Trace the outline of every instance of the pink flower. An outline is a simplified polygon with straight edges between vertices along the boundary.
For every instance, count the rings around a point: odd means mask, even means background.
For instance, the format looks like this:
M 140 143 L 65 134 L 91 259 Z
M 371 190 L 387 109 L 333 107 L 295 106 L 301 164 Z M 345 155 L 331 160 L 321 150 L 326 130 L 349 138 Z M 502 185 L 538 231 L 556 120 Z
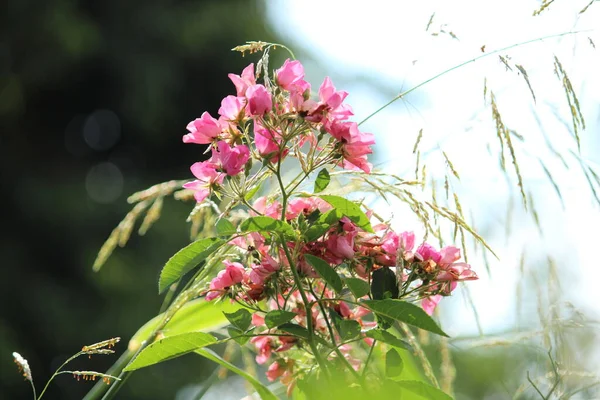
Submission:
M 354 240 L 353 236 L 349 235 L 339 235 L 333 234 L 329 236 L 326 243 L 327 249 L 335 256 L 344 259 L 350 259 L 354 258 Z
M 277 361 L 275 361 L 269 366 L 267 371 L 266 373 L 267 379 L 271 382 L 275 381 L 276 379 L 280 377 L 285 373 L 286 369 L 287 366 Z
M 254 73 L 254 63 L 250 63 L 242 72 L 241 76 L 230 73 L 228 76 L 236 87 L 237 95 L 241 97 L 246 95 L 246 91 L 248 87 L 256 84 L 256 81 Z
M 282 205 L 277 201 L 271 201 L 266 197 L 264 196 L 259 198 L 254 202 L 253 207 L 254 209 L 263 215 L 271 217 L 277 219 L 281 217 L 282 209 Z
M 256 327 L 265 325 L 265 322 L 264 317 L 255 312 L 255 313 L 252 314 L 252 317 L 251 321 L 252 325 L 256 326 Z
M 319 89 L 319 96 L 320 100 L 316 107 L 310 110 L 307 120 L 314 122 L 321 122 L 324 118 L 329 117 L 330 120 L 342 121 L 353 115 L 352 111 L 350 106 L 342 104 L 348 93 L 344 91 L 337 91 L 330 78 L 326 77 Z
M 220 109 L 218 110 L 218 114 L 222 116 L 226 121 L 231 121 L 233 122 L 238 121 L 243 118 L 244 114 L 244 108 L 246 104 L 246 97 L 238 97 L 230 95 L 226 97 L 222 100 Z
M 326 77 L 323 82 L 319 89 L 319 95 L 321 103 L 326 105 L 328 109 L 333 110 L 340 106 L 348 94 L 346 91 L 337 91 L 330 78 Z
M 256 362 L 261 365 L 267 362 L 272 353 L 272 349 L 273 339 L 269 336 L 255 336 L 250 339 L 250 341 L 255 347 L 258 353 L 256 357 Z
M 247 109 L 250 115 L 257 116 L 261 116 L 271 110 L 273 105 L 271 95 L 263 85 L 258 84 L 249 87 L 246 91 L 246 96 L 248 103 Z
M 201 117 L 194 120 L 187 125 L 187 129 L 190 133 L 183 136 L 183 142 L 186 143 L 207 144 L 211 143 L 218 138 L 222 131 L 222 129 L 218 121 L 207 112 L 204 112 Z
M 427 243 L 424 243 L 416 250 L 415 255 L 418 260 L 423 261 L 431 260 L 438 264 L 442 258 L 442 256 L 434 247 Z
M 335 138 L 342 143 L 340 150 L 344 159 L 344 168 L 353 169 L 360 169 L 367 173 L 370 173 L 372 166 L 367 160 L 367 155 L 372 153 L 371 145 L 375 144 L 374 135 L 362 132 L 358 129 L 358 125 L 354 122 L 343 122 L 335 120 L 324 124 L 324 128 Z
M 212 150 L 212 156 L 210 160 L 213 164 L 225 171 L 230 176 L 234 176 L 240 173 L 243 169 L 250 156 L 248 147 L 245 145 L 239 145 L 231 148 L 227 142 L 223 141 L 219 141 L 217 144 L 217 148 Z
M 440 266 L 442 269 L 436 276 L 435 280 L 439 282 L 444 282 L 445 284 L 441 285 L 441 292 L 445 295 L 449 295 L 456 287 L 458 281 L 478 280 L 477 274 L 471 270 L 471 265 L 464 263 L 453 263 L 448 266 Z
M 299 88 L 304 93 L 306 82 L 303 80 L 304 76 L 304 69 L 302 65 L 299 60 L 291 61 L 287 58 L 282 67 L 275 71 L 276 79 L 279 86 L 285 90 L 294 90 L 298 91 Z
M 286 214 L 286 219 L 289 220 L 295 219 L 299 214 L 309 215 L 310 214 L 318 209 L 322 213 L 323 213 L 331 209 L 331 205 L 323 200 L 317 197 L 310 197 L 308 198 L 295 198 L 289 202 Z
M 343 234 L 330 234 L 326 242 L 327 250 L 335 256 L 344 259 L 353 259 L 355 254 L 354 245 L 354 240 L 358 232 L 356 226 L 347 217 L 343 217 L 340 221 L 342 224 Z
M 461 254 L 460 249 L 454 246 L 447 246 L 442 248 L 439 253 L 441 257 L 437 264 L 444 265 L 449 265 L 453 263 L 461 258 Z
M 254 133 L 254 139 L 256 148 L 260 155 L 274 163 L 278 161 L 279 157 L 277 153 L 279 152 L 279 143 L 281 139 L 279 133 L 275 133 L 265 128 L 261 125 L 255 122 Z M 287 148 L 285 151 L 288 152 Z
M 442 297 L 441 295 L 435 295 L 423 299 L 421 304 L 423 309 L 428 315 L 432 315 L 434 310 L 439 302 L 441 301 Z
M 222 184 L 224 179 L 224 175 L 216 170 L 215 165 L 207 161 L 203 162 L 198 162 L 193 164 L 190 169 L 197 179 L 182 186 L 187 189 L 191 189 L 195 191 L 194 196 L 197 202 L 201 203 L 209 196 L 210 192 L 214 187 Z
M 223 262 L 225 264 L 226 268 L 220 271 L 216 277 L 211 281 L 209 291 L 206 297 L 207 301 L 213 300 L 226 292 L 226 290 L 233 286 L 242 282 L 244 274 L 244 268 L 239 262 L 231 262 L 227 260 Z
M 260 285 L 264 285 L 265 280 L 273 274 L 280 269 L 279 263 L 269 255 L 265 254 L 262 261 L 260 265 L 254 266 L 249 274 L 249 279 L 254 283 Z

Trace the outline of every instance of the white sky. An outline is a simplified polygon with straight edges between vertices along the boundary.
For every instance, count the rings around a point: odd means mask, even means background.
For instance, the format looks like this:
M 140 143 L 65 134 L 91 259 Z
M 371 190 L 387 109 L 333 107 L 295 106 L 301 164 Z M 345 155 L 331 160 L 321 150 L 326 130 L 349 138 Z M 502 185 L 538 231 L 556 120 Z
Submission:
M 492 55 L 440 77 L 378 115 L 360 128 L 375 133 L 378 142 L 376 163 L 384 169 L 410 178 L 414 177 L 415 158 L 411 153 L 419 129 L 424 129 L 421 151 L 430 150 L 427 161 L 429 174 L 443 178 L 445 167 L 438 145 L 447 153 L 461 176 L 459 192 L 464 208 L 472 210 L 476 223 L 502 260 L 491 263 L 492 279 L 488 277 L 481 259 L 469 260 L 482 279 L 469 284 L 486 334 L 515 324 L 515 288 L 520 257 L 525 248 L 529 266 L 539 265 L 540 278 L 546 269 L 546 254 L 554 256 L 566 281 L 560 283 L 567 289 L 566 297 L 578 307 L 598 316 L 599 310 L 596 279 L 576 278 L 597 275 L 597 236 L 595 227 L 600 223 L 600 214 L 582 174 L 567 151 L 576 148 L 570 129 L 571 120 L 563 89 L 553 71 L 553 55 L 558 56 L 568 74 L 578 95 L 588 128 L 582 135 L 582 156 L 594 166 L 598 166 L 600 102 L 600 52 L 593 49 L 588 37 L 600 46 L 600 36 L 594 28 L 600 27 L 600 3 L 592 5 L 585 14 L 579 15 L 589 0 L 557 0 L 540 17 L 531 16 L 541 2 L 526 0 L 485 1 L 480 0 L 426 1 L 325 1 L 305 0 L 296 2 L 268 1 L 271 25 L 304 63 L 313 87 L 318 87 L 325 75 L 329 75 L 337 87 L 350 93 L 347 102 L 353 106 L 358 122 L 396 95 L 445 70 L 482 54 L 481 45 L 487 52 L 540 37 L 576 30 L 591 30 L 583 33 L 540 41 L 500 53 L 526 69 L 537 98 L 535 104 L 522 76 L 505 69 L 497 55 Z M 527 191 L 532 191 L 543 229 L 542 239 L 530 216 L 521 211 L 517 201 L 513 217 L 513 227 L 508 239 L 503 228 L 511 187 L 498 169 L 498 147 L 490 106 L 483 101 L 484 76 L 495 94 L 505 124 L 526 137 L 524 142 L 515 144 Z M 455 313 L 443 315 L 443 326 L 452 336 L 477 334 L 473 316 L 460 294 L 444 301 L 455 304 Z M 569 159 L 572 168 L 566 171 L 547 149 L 533 113 L 538 115 L 554 146 Z M 542 158 L 563 190 L 567 211 L 563 211 L 539 164 L 538 157 Z M 408 213 L 394 208 L 395 220 L 410 221 Z M 441 30 L 454 32 L 459 41 L 446 34 L 430 35 Z M 428 33 L 424 29 L 435 10 L 435 15 Z M 416 225 L 404 222 L 398 229 L 411 229 Z M 491 143 L 491 154 L 486 146 Z

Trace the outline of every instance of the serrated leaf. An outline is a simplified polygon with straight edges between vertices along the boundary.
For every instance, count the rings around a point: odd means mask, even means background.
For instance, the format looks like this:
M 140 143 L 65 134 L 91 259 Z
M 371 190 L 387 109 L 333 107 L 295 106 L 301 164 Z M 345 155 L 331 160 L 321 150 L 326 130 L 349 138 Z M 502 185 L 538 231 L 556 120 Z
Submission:
M 233 326 L 242 331 L 246 331 L 249 327 L 251 322 L 252 317 L 248 310 L 242 308 L 238 310 L 233 313 L 223 313 L 227 319 Z
M 346 199 L 338 196 L 328 195 L 322 195 L 318 197 L 320 197 L 331 205 L 337 210 L 347 217 L 359 227 L 367 232 L 374 233 L 373 229 L 367 216 L 360 208 L 357 204 Z
M 194 242 L 182 249 L 169 259 L 161 271 L 159 281 L 159 293 L 161 293 L 188 272 L 194 268 L 227 241 L 219 238 L 206 238 Z
M 341 319 L 337 322 L 336 327 L 343 341 L 351 340 L 355 338 L 359 335 L 361 331 L 361 327 L 359 323 L 354 320 Z
M 390 349 L 386 354 L 386 377 L 393 378 L 398 376 L 402 373 L 403 367 L 403 360 L 395 349 Z
M 178 357 L 216 342 L 215 338 L 207 333 L 199 332 L 190 332 L 183 334 L 164 338 L 151 344 L 141 351 L 129 365 L 123 371 L 132 371 Z
M 294 237 L 294 229 L 288 224 L 286 222 L 265 216 L 258 216 L 246 219 L 240 226 L 241 232 L 247 233 L 251 232 L 270 233 L 276 233 L 285 237 Z
M 311 242 L 319 238 L 324 235 L 327 231 L 343 217 L 342 213 L 336 210 L 337 209 L 333 209 L 321 214 L 320 214 L 316 221 L 312 223 L 305 233 L 305 236 L 308 242 Z
M 406 390 L 421 396 L 426 399 L 431 400 L 453 400 L 452 397 L 447 394 L 439 389 L 436 388 L 421 381 L 407 380 L 401 380 L 396 382 L 399 386 Z
M 352 293 L 357 299 L 366 295 L 370 292 L 370 288 L 369 283 L 361 279 L 357 278 L 345 278 L 345 283 Z
M 375 300 L 379 300 L 387 298 L 396 299 L 399 297 L 399 291 L 398 282 L 395 274 L 389 267 L 383 267 L 372 272 L 371 293 Z
M 365 333 L 366 336 L 375 340 L 389 344 L 393 346 L 405 349 L 410 351 L 414 351 L 413 350 L 412 346 L 408 343 L 398 338 L 392 334 L 384 330 L 376 329 L 371 329 Z
M 413 304 L 401 300 L 385 299 L 383 300 L 365 300 L 361 303 L 374 312 L 381 315 L 386 318 L 392 319 L 396 321 L 403 322 L 428 331 L 444 336 L 448 336 L 423 309 Z
M 276 396 L 265 386 L 256 379 L 246 372 L 242 370 L 234 365 L 226 361 L 222 358 L 212 351 L 207 349 L 198 349 L 196 353 L 218 364 L 243 378 L 249 383 L 253 386 L 256 391 L 260 396 L 262 400 L 278 400 L 277 396 Z
M 321 192 L 326 189 L 330 182 L 330 175 L 327 169 L 323 167 L 319 172 L 315 181 L 314 188 L 314 193 L 317 193 Z
M 216 222 L 216 230 L 218 235 L 223 236 L 227 236 L 236 233 L 236 228 L 229 220 L 222 218 Z
M 265 317 L 265 323 L 268 328 L 273 328 L 286 323 L 290 321 L 296 317 L 296 313 L 288 311 L 282 310 L 274 310 L 267 313 Z
M 343 286 L 342 280 L 332 266 L 331 266 L 325 261 L 317 257 L 310 254 L 305 254 L 304 257 L 306 261 L 310 264 L 326 283 L 331 287 L 338 293 L 341 293 Z

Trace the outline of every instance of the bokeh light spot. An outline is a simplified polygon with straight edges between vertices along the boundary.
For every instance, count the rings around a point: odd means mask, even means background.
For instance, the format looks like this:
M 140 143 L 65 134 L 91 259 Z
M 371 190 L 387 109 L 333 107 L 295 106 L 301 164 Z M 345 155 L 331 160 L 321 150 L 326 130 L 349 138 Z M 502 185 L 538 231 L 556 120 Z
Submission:
M 95 110 L 86 120 L 83 127 L 83 133 L 84 139 L 88 146 L 93 149 L 99 151 L 107 150 L 116 144 L 120 137 L 121 129 L 120 121 L 117 115 L 113 112 L 109 110 Z
M 108 162 L 104 162 L 96 165 L 89 170 L 86 179 L 86 189 L 89 197 L 93 200 L 99 203 L 105 204 L 113 202 L 123 193 L 124 179 L 121 171 L 115 164 Z

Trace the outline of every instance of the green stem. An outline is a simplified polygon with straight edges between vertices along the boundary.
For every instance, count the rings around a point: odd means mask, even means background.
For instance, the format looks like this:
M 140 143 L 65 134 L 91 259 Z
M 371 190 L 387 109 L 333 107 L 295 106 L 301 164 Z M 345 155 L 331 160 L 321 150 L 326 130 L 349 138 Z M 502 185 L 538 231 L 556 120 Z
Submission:
M 334 351 L 340 360 L 350 372 L 354 375 L 355 379 L 360 380 L 360 377 L 349 362 L 340 351 L 335 339 L 334 332 L 324 307 L 322 303 L 318 301 L 318 305 L 325 320 L 331 339 Z M 314 291 L 311 286 L 309 289 L 315 298 L 318 298 L 317 294 Z
M 124 352 L 114 364 L 107 370 L 106 375 L 112 375 L 120 374 L 125 367 L 133 358 L 137 352 L 128 349 Z M 84 400 L 93 400 L 101 398 L 104 394 L 109 388 L 104 382 L 100 381 L 95 384 L 93 388 L 88 392 L 84 398 Z M 113 386 L 120 386 L 120 381 L 116 381 Z
M 363 368 L 361 380 L 364 384 L 364 380 L 366 376 L 366 372 L 368 368 L 368 365 L 371 359 L 373 352 L 374 349 L 377 342 L 378 341 L 374 340 L 371 346 L 366 360 Z
M 463 62 L 443 71 L 400 94 L 368 116 L 359 123 L 359 126 L 398 100 L 421 87 L 442 76 L 452 71 L 484 58 L 513 48 L 552 38 L 560 37 L 568 35 L 581 33 L 585 31 L 573 31 L 571 32 L 566 32 L 537 38 L 515 44 L 491 51 L 469 60 Z
M 280 242 L 290 266 L 297 286 L 305 306 L 308 335 L 309 335 L 308 341 L 316 360 L 326 377 L 329 377 L 329 372 L 325 361 L 322 357 L 318 349 L 314 339 L 314 331 L 312 317 L 312 302 L 309 302 L 303 287 L 301 279 L 292 258 L 284 238 L 280 238 Z
M 166 311 L 166 310 L 171 303 L 177 289 L 181 282 L 180 278 L 176 283 L 172 284 L 169 288 L 159 311 L 159 314 L 161 314 Z
M 296 60 L 296 58 L 294 54 L 289 48 L 282 44 L 276 43 L 270 43 L 270 46 L 268 47 L 280 47 L 288 51 L 291 56 L 293 60 Z
M 57 376 L 63 367 L 71 361 L 83 354 L 85 354 L 81 351 L 80 351 L 66 360 L 63 364 L 59 366 L 59 367 L 50 378 L 47 382 L 42 391 L 37 399 L 38 400 L 40 400 L 43 396 L 52 380 Z M 35 387 L 34 389 L 34 394 L 35 392 Z

